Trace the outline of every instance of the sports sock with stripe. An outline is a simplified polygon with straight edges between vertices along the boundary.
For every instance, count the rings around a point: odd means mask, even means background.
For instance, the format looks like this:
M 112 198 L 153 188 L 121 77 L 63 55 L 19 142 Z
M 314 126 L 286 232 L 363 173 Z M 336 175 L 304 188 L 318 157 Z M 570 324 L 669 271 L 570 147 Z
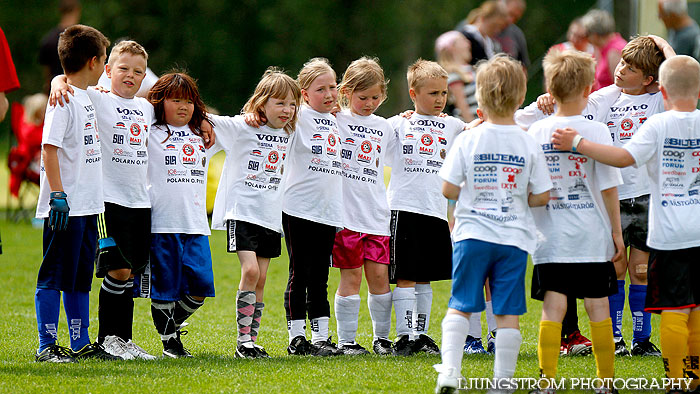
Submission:
M 63 292 L 63 301 L 68 325 L 71 347 L 75 352 L 81 349 L 86 345 L 90 344 L 90 340 L 88 332 L 89 322 L 89 292 Z
M 561 342 L 562 323 L 550 321 L 542 320 L 539 326 L 538 349 L 538 357 L 541 377 L 548 378 L 554 378 L 556 375 Z
M 442 321 L 442 343 L 440 347 L 441 351 L 442 363 L 445 367 L 455 369 L 460 372 L 463 354 L 463 349 L 469 328 L 469 320 L 465 317 L 459 314 L 453 313 L 447 313 Z
M 120 329 L 124 320 L 123 313 L 125 309 L 124 304 L 124 294 L 127 282 L 126 280 L 119 280 L 106 273 L 101 285 L 98 298 L 98 341 L 101 342 L 105 337 L 114 335 L 121 336 Z
M 609 301 L 610 315 L 612 322 L 613 326 L 612 328 L 614 337 L 619 337 L 623 336 L 621 331 L 622 327 L 623 313 L 625 301 L 625 280 L 617 280 L 618 293 L 608 296 Z
M 644 311 L 647 288 L 647 285 L 638 285 L 630 284 L 629 288 L 628 299 L 630 311 L 632 315 L 633 329 L 633 343 L 648 341 L 651 335 L 651 314 Z
M 54 344 L 58 338 L 57 330 L 58 326 L 60 311 L 60 291 L 49 289 L 36 289 L 35 296 L 35 305 L 39 338 L 39 351 L 42 351 L 50 345 Z
M 289 338 L 289 342 L 291 345 L 292 340 L 298 336 L 302 336 L 305 337 L 305 331 L 306 327 L 305 324 L 305 320 L 299 319 L 287 321 L 287 325 Z
M 477 313 L 472 313 L 469 319 L 469 327 L 470 327 L 468 335 L 474 338 L 480 339 L 482 336 L 481 318 L 482 312 L 475 312 Z
M 423 284 L 417 283 L 415 286 L 415 293 L 416 301 L 413 316 L 412 328 L 414 337 L 418 337 L 421 334 L 427 334 L 429 327 L 432 303 L 433 293 L 431 285 L 428 283 Z
M 590 322 L 592 350 L 596 360 L 597 373 L 597 377 L 602 379 L 614 377 L 614 364 L 615 346 L 612 333 L 612 320 L 610 318 L 597 322 Z
M 515 372 L 520 346 L 522 342 L 522 337 L 519 329 L 511 328 L 498 328 L 495 341 L 494 379 L 508 378 L 512 378 Z
M 335 306 L 335 312 L 337 325 L 338 341 L 339 344 L 345 344 L 354 343 L 358 327 L 358 318 L 361 300 L 359 294 L 355 294 L 348 296 L 341 296 L 336 293 L 334 302 Z
M 413 310 L 416 299 L 415 291 L 413 287 L 396 287 L 393 292 L 393 300 L 396 322 L 396 333 L 397 337 L 404 335 L 412 336 L 412 322 Z
M 157 331 L 160 335 L 163 342 L 167 342 L 171 338 L 175 338 L 177 327 L 174 320 L 174 316 L 175 302 L 169 301 L 164 301 L 152 299 L 151 302 L 151 311 L 154 324 Z
M 199 308 L 204 304 L 204 300 L 199 301 L 194 299 L 190 295 L 186 295 L 179 300 L 175 302 L 175 306 L 173 316 L 176 326 L 177 327 L 181 326 L 184 321 L 192 315 Z
M 265 305 L 263 302 L 256 302 L 254 305 L 255 308 L 253 316 L 253 320 L 251 326 L 251 338 L 253 342 L 256 342 L 260 328 L 261 320 L 263 312 Z
M 237 318 L 238 336 L 237 341 L 238 345 L 252 341 L 251 334 L 251 327 L 255 308 L 256 296 L 255 291 L 243 291 L 239 290 L 237 294 L 236 304 L 237 306 Z
M 700 310 L 690 312 L 689 316 L 688 325 L 689 330 L 688 347 L 688 355 L 686 365 L 687 374 L 693 379 L 689 391 L 695 390 L 700 384 Z
M 124 340 L 127 341 L 132 338 L 133 330 L 133 324 L 134 302 L 133 295 L 134 277 L 127 280 L 124 292 L 121 297 L 120 305 L 122 306 L 122 311 L 121 315 L 123 316 L 119 325 L 119 330 L 117 335 Z
M 664 311 L 661 313 L 660 332 L 660 344 L 663 362 L 665 367 L 667 377 L 673 379 L 679 379 L 684 378 L 684 362 L 689 350 L 689 314 L 670 311 Z
M 311 332 L 312 337 L 310 342 L 315 343 L 325 341 L 329 338 L 329 323 L 330 317 L 326 316 L 315 318 L 310 320 Z
M 372 322 L 374 339 L 382 338 L 388 340 L 391 324 L 392 298 L 392 292 L 390 291 L 384 294 L 372 294 L 368 292 L 368 306 L 369 312 Z

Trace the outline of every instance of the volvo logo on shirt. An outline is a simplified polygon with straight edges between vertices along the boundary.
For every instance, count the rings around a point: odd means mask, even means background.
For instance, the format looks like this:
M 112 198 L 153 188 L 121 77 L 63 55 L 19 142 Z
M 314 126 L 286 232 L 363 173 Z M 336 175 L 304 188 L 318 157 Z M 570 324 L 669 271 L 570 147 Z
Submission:
M 383 136 L 383 132 L 381 130 L 375 129 L 374 129 L 360 125 L 348 125 L 349 129 L 353 132 L 366 133 L 374 134 L 379 136 Z

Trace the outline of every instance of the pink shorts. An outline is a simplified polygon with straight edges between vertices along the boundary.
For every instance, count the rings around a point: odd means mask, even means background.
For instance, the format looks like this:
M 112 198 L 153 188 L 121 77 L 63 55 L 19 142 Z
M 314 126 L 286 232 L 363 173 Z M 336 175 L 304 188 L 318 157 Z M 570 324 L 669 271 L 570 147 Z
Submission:
M 390 261 L 389 244 L 390 236 L 384 236 L 361 233 L 346 229 L 336 233 L 332 256 L 333 267 L 347 269 L 361 268 L 366 260 L 388 265 Z

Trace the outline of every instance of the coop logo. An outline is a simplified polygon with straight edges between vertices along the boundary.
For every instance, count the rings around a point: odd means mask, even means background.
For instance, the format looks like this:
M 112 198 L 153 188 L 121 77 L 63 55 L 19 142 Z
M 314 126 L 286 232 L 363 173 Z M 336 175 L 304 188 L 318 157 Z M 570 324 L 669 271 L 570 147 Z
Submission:
M 488 172 L 492 173 L 497 171 L 497 167 L 495 166 L 475 166 L 474 169 L 475 172 Z
M 578 163 L 586 163 L 588 160 L 588 158 L 579 156 L 572 155 L 568 155 L 568 160 L 577 162 Z
M 678 158 L 679 159 L 684 157 L 686 153 L 675 150 L 664 150 L 662 154 L 666 157 Z M 695 152 L 693 152 L 694 157 L 695 156 Z
M 522 169 L 521 168 L 507 167 L 503 167 L 502 172 L 507 173 L 519 174 L 522 173 Z

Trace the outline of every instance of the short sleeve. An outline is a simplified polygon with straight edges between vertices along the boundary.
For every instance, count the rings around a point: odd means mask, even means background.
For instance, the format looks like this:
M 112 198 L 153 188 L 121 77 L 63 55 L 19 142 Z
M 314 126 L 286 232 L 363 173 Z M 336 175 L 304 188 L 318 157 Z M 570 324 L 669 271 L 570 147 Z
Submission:
M 529 144 L 533 147 L 534 154 L 532 155 L 533 161 L 531 168 L 530 177 L 528 187 L 529 191 L 533 194 L 540 194 L 551 190 L 553 186 L 551 180 L 550 174 L 546 163 L 546 159 L 542 150 L 535 144 L 533 139 L 533 143 Z M 529 134 L 527 137 L 530 138 Z
M 634 167 L 637 168 L 643 165 L 653 157 L 656 152 L 658 145 L 658 125 L 660 118 L 657 116 L 656 118 L 652 117 L 640 127 L 627 144 L 625 144 L 622 148 L 627 150 L 633 157 L 635 161 Z
M 514 115 L 514 119 L 517 125 L 522 128 L 527 130 L 534 123 L 539 120 L 543 119 L 547 117 L 543 112 L 538 109 L 536 101 L 522 109 L 517 110 Z
M 42 145 L 47 144 L 56 146 L 60 148 L 62 147 L 66 132 L 70 126 L 70 119 L 71 119 L 69 107 L 68 105 L 64 106 L 47 106 L 42 137 Z
M 619 168 L 613 167 L 599 162 L 595 162 L 595 179 L 597 179 L 598 185 L 600 190 L 606 190 L 621 185 L 623 182 L 620 170 Z M 612 146 L 613 142 L 609 132 L 605 126 L 596 122 L 595 125 L 600 131 L 594 135 L 597 137 L 592 141 L 604 145 Z
M 464 149 L 464 135 L 460 135 L 455 140 L 453 147 L 449 152 L 439 172 L 439 176 L 444 180 L 454 185 L 460 186 L 466 179 L 466 161 Z
M 224 150 L 229 150 L 233 147 L 237 133 L 240 131 L 241 126 L 241 122 L 244 122 L 243 118 L 239 116 L 232 117 L 228 116 L 223 116 L 210 114 L 211 119 L 214 124 L 214 130 L 216 134 L 215 145 L 219 145 Z
M 605 116 L 607 115 L 609 108 L 617 99 L 620 95 L 621 89 L 614 84 L 600 89 L 592 93 L 589 97 L 587 105 L 582 114 L 587 117 L 586 118 L 600 122 L 606 122 Z

